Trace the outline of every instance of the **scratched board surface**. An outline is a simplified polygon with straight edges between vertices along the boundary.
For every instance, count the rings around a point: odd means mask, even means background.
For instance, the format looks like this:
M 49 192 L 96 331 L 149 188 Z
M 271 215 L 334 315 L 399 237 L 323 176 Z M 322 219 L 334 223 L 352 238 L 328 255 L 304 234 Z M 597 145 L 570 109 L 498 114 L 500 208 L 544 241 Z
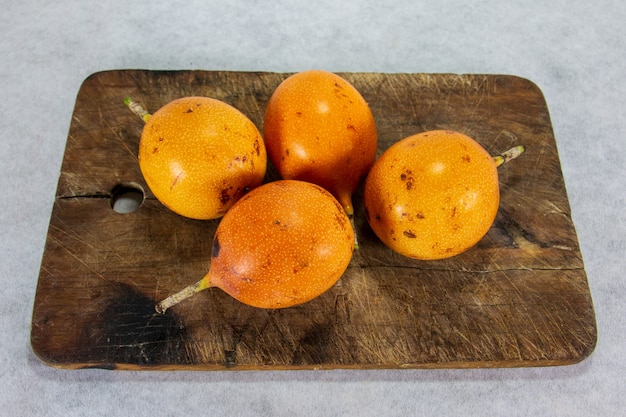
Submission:
M 205 291 L 159 315 L 154 313 L 154 303 L 196 281 L 208 271 L 212 237 L 219 221 L 196 221 L 177 216 L 163 207 L 151 194 L 140 173 L 136 158 L 143 123 L 122 104 L 129 95 L 152 111 L 180 96 L 201 95 L 220 99 L 243 111 L 261 130 L 264 109 L 273 89 L 289 74 L 240 72 L 119 70 L 99 72 L 86 79 L 78 92 L 48 231 L 33 310 L 31 340 L 33 350 L 44 363 L 60 368 L 159 369 L 286 369 L 499 367 L 564 365 L 579 362 L 593 351 L 596 341 L 596 322 L 589 288 L 566 193 L 547 106 L 540 89 L 530 81 L 516 76 L 492 75 L 343 73 L 371 105 L 379 133 L 379 154 L 401 138 L 427 130 L 451 128 L 472 136 L 494 155 L 521 143 L 528 149 L 524 155 L 500 168 L 501 206 L 494 225 L 476 247 L 456 257 L 438 261 L 416 261 L 393 253 L 376 238 L 364 218 L 361 187 L 355 197 L 355 223 L 361 245 L 340 282 L 319 298 L 300 306 L 279 310 L 267 310 L 244 306 L 216 288 Z M 146 200 L 131 214 L 113 211 L 111 200 L 120 185 L 134 184 L 144 190 Z M 280 178 L 270 165 L 266 182 Z

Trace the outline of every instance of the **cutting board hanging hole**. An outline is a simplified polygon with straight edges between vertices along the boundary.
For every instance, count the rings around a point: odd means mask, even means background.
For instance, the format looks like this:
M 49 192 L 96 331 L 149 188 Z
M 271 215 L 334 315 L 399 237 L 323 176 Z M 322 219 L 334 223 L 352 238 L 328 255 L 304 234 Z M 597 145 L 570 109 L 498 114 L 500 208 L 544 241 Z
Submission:
M 111 193 L 111 207 L 115 212 L 123 214 L 131 213 L 137 210 L 143 203 L 145 196 L 142 187 L 134 183 L 121 183 L 114 187 Z

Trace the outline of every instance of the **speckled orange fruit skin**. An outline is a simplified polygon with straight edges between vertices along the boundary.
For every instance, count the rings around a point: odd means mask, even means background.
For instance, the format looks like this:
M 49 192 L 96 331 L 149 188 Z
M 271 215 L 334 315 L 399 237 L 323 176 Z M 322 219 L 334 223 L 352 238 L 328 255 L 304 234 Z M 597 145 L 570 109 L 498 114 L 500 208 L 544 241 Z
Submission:
M 221 220 L 215 235 L 210 269 L 207 278 L 210 286 L 220 288 L 236 299 L 251 306 L 263 308 L 284 308 L 304 303 L 322 294 L 338 281 L 346 269 L 351 259 L 354 246 L 354 232 L 347 216 L 337 200 L 327 191 L 319 186 L 306 182 L 291 180 L 280 180 L 265 184 L 247 194 L 233 206 Z
M 261 134 L 251 120 L 238 110 L 222 101 L 206 97 L 184 97 L 166 104 L 151 116 L 144 127 L 139 147 L 139 166 L 146 182 L 157 199 L 174 212 L 186 217 L 205 220 L 221 217 L 244 193 L 262 184 L 267 166 L 267 155 Z
M 458 132 L 440 130 L 421 133 L 404 139 L 391 146 L 375 163 L 367 177 L 364 190 L 364 203 L 368 222 L 376 234 L 387 246 L 405 256 L 423 260 L 443 259 L 460 254 L 476 244 L 489 230 L 497 213 L 500 199 L 497 168 L 490 154 L 471 138 Z
M 351 197 L 369 170 L 376 156 L 377 144 L 377 133 L 374 118 L 367 103 L 354 86 L 336 74 L 320 70 L 312 70 L 298 73 L 286 78 L 274 91 L 267 105 L 263 126 L 264 138 L 270 159 L 284 179 L 295 179 L 315 183 L 330 191 L 340 202 L 350 215 L 353 211 Z

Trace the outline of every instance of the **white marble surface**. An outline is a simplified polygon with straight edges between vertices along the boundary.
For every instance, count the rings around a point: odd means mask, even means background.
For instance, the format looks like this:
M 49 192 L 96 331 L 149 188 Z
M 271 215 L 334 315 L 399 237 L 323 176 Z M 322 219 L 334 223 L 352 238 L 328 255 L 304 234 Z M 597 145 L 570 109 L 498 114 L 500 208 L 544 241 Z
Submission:
M 407 415 L 626 416 L 626 367 L 623 355 L 626 345 L 626 284 L 624 273 L 626 254 L 625 176 L 626 88 L 626 8 L 621 1 L 510 0 L 506 1 L 291 1 L 197 0 L 175 1 L 0 0 L 0 179 L 3 195 L 0 201 L 0 415 L 25 416 L 131 415 L 135 416 L 212 415 L 403 416 Z M 123 372 L 99 370 L 61 371 L 45 366 L 34 357 L 29 343 L 31 313 L 45 237 L 75 98 L 82 80 L 95 71 L 122 68 L 296 71 L 314 67 L 337 71 L 491 73 L 515 74 L 533 80 L 543 91 L 550 109 L 569 197 L 595 305 L 599 332 L 597 348 L 590 358 L 577 365 L 557 368 L 405 371 L 226 372 Z

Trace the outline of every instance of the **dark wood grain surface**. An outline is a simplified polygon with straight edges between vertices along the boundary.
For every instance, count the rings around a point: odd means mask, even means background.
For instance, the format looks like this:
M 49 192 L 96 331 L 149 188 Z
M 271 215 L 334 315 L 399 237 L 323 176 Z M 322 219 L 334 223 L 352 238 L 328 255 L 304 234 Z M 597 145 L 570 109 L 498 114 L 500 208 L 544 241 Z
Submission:
M 379 131 L 379 153 L 400 139 L 425 130 L 452 129 L 470 135 L 494 155 L 520 143 L 528 149 L 520 158 L 500 168 L 501 206 L 493 227 L 477 246 L 455 258 L 438 261 L 417 261 L 397 255 L 380 243 L 365 221 L 360 190 L 355 197 L 356 227 L 361 245 L 341 281 L 324 295 L 304 305 L 281 310 L 264 310 L 242 305 L 217 289 L 206 290 L 161 315 L 154 313 L 155 302 L 199 279 L 208 271 L 212 237 L 219 221 L 195 221 L 175 215 L 155 200 L 142 179 L 136 158 L 143 123 L 124 106 L 123 99 L 129 95 L 152 111 L 178 97 L 197 94 L 221 99 L 241 110 L 261 129 L 264 108 L 273 90 L 288 74 L 239 72 L 125 70 L 100 72 L 88 77 L 78 92 L 52 214 L 34 303 L 31 338 L 33 350 L 44 363 L 60 368 L 161 369 L 279 369 L 503 367 L 565 365 L 581 361 L 594 350 L 597 334 L 592 301 L 566 193 L 547 105 L 539 88 L 527 79 L 503 75 L 341 73 L 359 90 L 371 106 Z M 111 198 L 119 184 L 135 184 L 145 191 L 145 200 L 137 211 L 121 214 L 111 208 Z M 279 178 L 270 167 L 266 181 Z

